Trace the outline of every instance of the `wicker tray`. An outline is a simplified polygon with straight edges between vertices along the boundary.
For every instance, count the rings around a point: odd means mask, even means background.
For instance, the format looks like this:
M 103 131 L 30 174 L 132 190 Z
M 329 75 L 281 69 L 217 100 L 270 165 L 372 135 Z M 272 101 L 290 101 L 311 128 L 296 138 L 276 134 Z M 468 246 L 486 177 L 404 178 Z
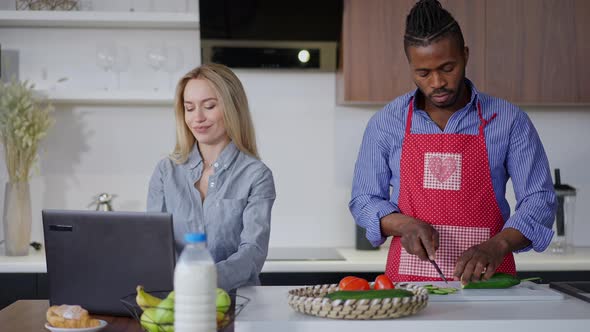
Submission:
M 288 300 L 289 305 L 296 311 L 305 314 L 329 318 L 358 320 L 398 318 L 415 314 L 426 307 L 428 300 L 428 292 L 424 287 L 408 284 L 404 288 L 415 294 L 411 297 L 376 299 L 344 300 L 330 300 L 324 296 L 338 290 L 338 284 L 324 284 L 295 289 L 289 291 Z

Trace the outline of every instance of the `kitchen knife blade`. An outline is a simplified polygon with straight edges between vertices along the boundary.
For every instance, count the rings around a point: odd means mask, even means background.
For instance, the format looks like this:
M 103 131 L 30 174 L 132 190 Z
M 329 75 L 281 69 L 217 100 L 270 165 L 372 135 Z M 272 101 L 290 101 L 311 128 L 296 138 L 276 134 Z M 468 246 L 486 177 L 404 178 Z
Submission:
M 444 275 L 436 262 L 428 257 L 429 262 L 433 265 L 440 277 L 444 280 L 447 285 L 449 283 Z M 423 243 L 421 243 L 423 248 L 426 253 L 427 251 Z
M 429 259 L 430 262 L 434 267 L 438 273 L 440 277 L 444 280 L 447 285 L 448 283 L 448 282 L 446 278 L 439 267 L 437 263 L 433 260 Z

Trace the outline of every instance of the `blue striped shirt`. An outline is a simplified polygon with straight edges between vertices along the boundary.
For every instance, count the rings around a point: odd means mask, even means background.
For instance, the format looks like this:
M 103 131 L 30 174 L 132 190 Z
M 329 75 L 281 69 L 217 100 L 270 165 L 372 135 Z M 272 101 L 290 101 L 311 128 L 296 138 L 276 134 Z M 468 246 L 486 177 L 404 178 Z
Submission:
M 477 111 L 477 99 L 481 102 L 483 118 L 488 119 L 496 112 L 498 116 L 486 126 L 484 131 L 492 182 L 496 199 L 505 222 L 504 228 L 515 228 L 532 242 L 531 245 L 518 251 L 527 251 L 531 249 L 540 252 L 545 250 L 549 244 L 553 235 L 552 227 L 556 205 L 556 201 L 548 161 L 540 139 L 533 125 L 525 112 L 507 101 L 478 92 L 470 80 L 465 80 L 471 89 L 471 100 L 467 105 L 453 114 L 442 131 L 424 110 L 419 109 L 414 101 L 414 113 L 410 132 L 420 134 L 468 134 L 477 135 L 480 123 Z M 409 103 L 419 90 L 415 90 L 395 99 L 372 117 L 366 128 L 355 167 L 351 198 L 349 208 L 357 224 L 366 229 L 367 239 L 375 246 L 382 244 L 385 240 L 380 228 L 380 218 L 400 210 L 397 205 L 399 194 L 401 149 L 404 136 Z M 510 207 L 505 197 L 506 184 L 511 177 L 517 202 L 514 214 L 510 217 Z

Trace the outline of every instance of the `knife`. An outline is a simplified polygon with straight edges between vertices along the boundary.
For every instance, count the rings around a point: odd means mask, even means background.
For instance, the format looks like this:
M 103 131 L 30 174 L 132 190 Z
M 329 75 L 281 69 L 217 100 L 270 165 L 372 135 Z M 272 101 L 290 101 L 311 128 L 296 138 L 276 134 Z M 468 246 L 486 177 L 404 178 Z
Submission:
M 438 265 L 434 260 L 428 259 L 429 261 L 434 267 L 438 273 L 440 277 L 444 280 L 447 285 L 448 283 L 448 282 L 446 278 L 442 272 Z
M 439 267 L 437 263 L 433 260 L 431 260 L 428 256 L 428 261 L 433 265 L 440 277 L 444 280 L 447 285 L 448 283 L 448 282 L 446 278 Z M 423 246 L 424 251 L 426 251 L 426 247 L 425 249 L 423 242 L 422 244 L 422 248 Z

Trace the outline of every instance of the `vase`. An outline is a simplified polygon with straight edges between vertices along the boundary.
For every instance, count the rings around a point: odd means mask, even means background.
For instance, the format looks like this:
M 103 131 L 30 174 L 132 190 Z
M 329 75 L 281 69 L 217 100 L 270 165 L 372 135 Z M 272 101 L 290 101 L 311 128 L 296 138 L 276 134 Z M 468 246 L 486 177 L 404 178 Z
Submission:
M 5 187 L 5 191 L 3 217 L 5 242 L 5 256 L 23 256 L 28 255 L 30 243 L 32 218 L 31 209 L 29 182 L 8 182 Z

